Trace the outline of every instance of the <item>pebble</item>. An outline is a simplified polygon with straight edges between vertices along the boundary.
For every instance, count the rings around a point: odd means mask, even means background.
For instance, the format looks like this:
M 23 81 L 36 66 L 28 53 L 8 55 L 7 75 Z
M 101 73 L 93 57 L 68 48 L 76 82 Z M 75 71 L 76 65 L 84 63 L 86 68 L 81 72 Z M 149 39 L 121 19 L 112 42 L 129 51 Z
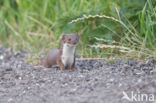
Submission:
M 0 96 L 4 96 L 0 100 L 0 102 L 5 103 L 12 103 L 15 99 L 17 103 L 49 103 L 53 101 L 57 103 L 63 102 L 70 103 L 82 103 L 80 102 L 86 103 L 90 102 L 97 103 L 121 103 L 122 92 L 124 91 L 128 93 L 132 91 L 142 93 L 151 93 L 156 94 L 156 88 L 155 90 L 156 84 L 156 60 L 149 60 L 145 62 L 139 62 L 132 60 L 128 61 L 120 60 L 115 60 L 114 64 L 109 64 L 104 61 L 106 60 L 87 60 L 83 61 L 77 60 L 76 63 L 76 69 L 74 72 L 66 71 L 62 71 L 58 69 L 58 67 L 51 68 L 47 69 L 41 66 L 34 66 L 25 62 L 27 56 L 26 56 L 28 52 L 15 52 L 11 49 L 0 47 Z

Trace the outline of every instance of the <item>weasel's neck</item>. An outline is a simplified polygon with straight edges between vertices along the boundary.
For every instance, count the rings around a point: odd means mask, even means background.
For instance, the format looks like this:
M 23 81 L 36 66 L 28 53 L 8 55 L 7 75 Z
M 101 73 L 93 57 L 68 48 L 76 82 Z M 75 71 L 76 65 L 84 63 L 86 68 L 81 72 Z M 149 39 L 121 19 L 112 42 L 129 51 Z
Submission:
M 69 57 L 70 56 L 74 56 L 75 54 L 75 50 L 76 46 L 69 46 L 69 45 L 65 43 L 66 44 L 63 44 L 62 50 L 63 48 L 62 53 L 62 55 L 65 56 Z

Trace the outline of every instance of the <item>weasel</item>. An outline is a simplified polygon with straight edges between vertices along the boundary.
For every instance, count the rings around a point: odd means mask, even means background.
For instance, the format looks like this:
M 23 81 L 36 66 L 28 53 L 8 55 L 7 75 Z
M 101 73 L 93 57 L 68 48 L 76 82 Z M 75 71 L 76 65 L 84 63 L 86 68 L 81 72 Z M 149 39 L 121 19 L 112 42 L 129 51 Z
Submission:
M 74 70 L 75 64 L 75 50 L 77 45 L 79 41 L 79 37 L 78 34 L 69 34 L 71 35 L 64 34 L 62 37 L 62 45 L 60 49 L 56 49 L 52 50 L 44 57 L 42 62 L 44 66 L 44 67 L 49 68 L 55 65 L 59 65 L 60 69 L 62 70 L 69 69 Z

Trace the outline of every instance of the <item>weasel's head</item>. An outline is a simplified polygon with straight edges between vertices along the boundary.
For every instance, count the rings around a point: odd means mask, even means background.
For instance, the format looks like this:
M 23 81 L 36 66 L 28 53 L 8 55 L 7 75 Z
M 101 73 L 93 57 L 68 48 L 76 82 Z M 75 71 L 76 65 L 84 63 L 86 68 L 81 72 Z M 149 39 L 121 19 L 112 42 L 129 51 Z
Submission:
M 71 34 L 69 35 L 65 34 L 62 36 L 62 40 L 63 44 L 66 44 L 71 47 L 74 46 L 76 46 L 78 44 L 79 40 L 79 35 L 77 34 Z

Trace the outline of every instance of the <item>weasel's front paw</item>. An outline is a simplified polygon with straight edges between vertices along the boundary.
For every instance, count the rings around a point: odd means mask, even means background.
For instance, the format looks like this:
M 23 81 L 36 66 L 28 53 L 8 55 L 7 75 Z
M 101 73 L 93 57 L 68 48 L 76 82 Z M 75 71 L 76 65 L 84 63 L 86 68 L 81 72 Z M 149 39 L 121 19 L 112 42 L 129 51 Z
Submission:
M 61 70 L 65 70 L 65 67 L 60 67 Z

